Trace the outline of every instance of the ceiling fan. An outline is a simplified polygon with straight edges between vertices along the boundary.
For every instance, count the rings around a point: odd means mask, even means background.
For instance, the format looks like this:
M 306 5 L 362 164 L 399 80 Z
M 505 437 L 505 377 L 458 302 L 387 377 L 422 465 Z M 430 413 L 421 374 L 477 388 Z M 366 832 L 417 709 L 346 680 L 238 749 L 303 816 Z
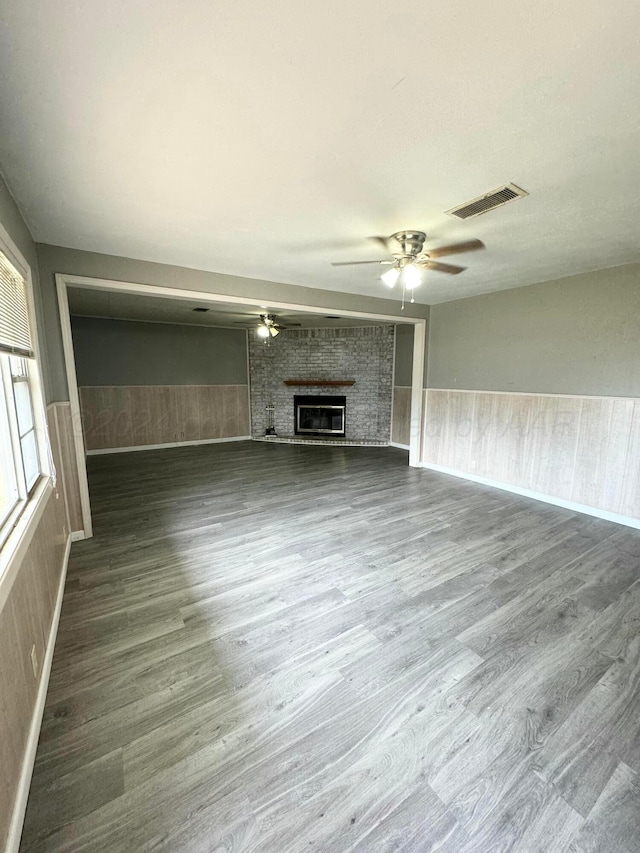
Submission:
M 389 260 L 382 260 L 343 262 L 332 262 L 332 266 L 343 266 L 369 264 L 376 264 L 390 267 L 381 276 L 382 281 L 392 289 L 399 281 L 403 288 L 403 308 L 405 289 L 412 290 L 422 283 L 421 271 L 430 270 L 455 275 L 464 271 L 465 267 L 440 262 L 434 259 L 446 256 L 486 248 L 478 238 L 459 243 L 425 251 L 424 246 L 427 236 L 423 231 L 406 230 L 397 232 L 389 237 L 375 237 L 371 238 L 383 247 L 393 258 Z M 412 294 L 411 302 L 415 302 Z
M 270 337 L 276 337 L 281 331 L 294 326 L 301 326 L 301 323 L 293 323 L 289 325 L 284 325 L 279 322 L 275 314 L 261 314 L 258 321 L 258 325 L 256 330 L 258 335 L 266 339 Z M 243 325 L 247 325 L 246 321 L 239 321 Z

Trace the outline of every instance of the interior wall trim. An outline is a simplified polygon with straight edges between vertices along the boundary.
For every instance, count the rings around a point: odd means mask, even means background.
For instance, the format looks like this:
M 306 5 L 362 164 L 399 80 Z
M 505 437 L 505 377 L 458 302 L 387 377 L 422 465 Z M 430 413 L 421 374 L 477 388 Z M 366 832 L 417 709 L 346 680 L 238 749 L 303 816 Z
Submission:
M 262 297 L 253 297 L 228 294 L 221 294 L 206 290 L 196 290 L 118 280 L 97 278 L 89 276 L 56 273 L 65 284 L 74 287 L 87 287 L 110 291 L 118 291 L 128 293 L 145 293 L 149 295 L 178 298 L 196 302 L 219 302 L 256 307 Z M 332 307 L 331 305 L 315 306 L 285 301 L 276 301 L 269 299 L 269 309 L 284 309 L 298 312 L 324 315 L 330 311 L 334 311 L 344 317 L 372 319 L 394 324 L 422 325 L 426 324 L 426 319 L 400 314 L 391 314 Z
M 237 436 L 211 439 L 191 440 L 179 442 L 166 443 L 145 445 L 88 450 L 86 456 L 103 455 L 128 452 L 171 448 L 227 442 L 247 441 L 253 438 L 248 435 L 243 436 Z
M 506 483 L 485 478 L 465 472 L 432 463 L 422 462 L 421 467 L 427 469 L 468 480 L 557 506 L 637 529 L 640 529 L 640 519 L 627 516 L 590 506 L 570 501 L 546 494 L 537 492 Z
M 85 454 L 86 450 L 85 445 L 77 380 L 68 296 L 65 282 L 56 274 L 56 287 L 65 366 L 71 412 L 73 439 L 76 457 L 83 527 L 87 538 L 93 536 L 91 512 Z
M 254 306 L 258 300 L 249 297 L 218 294 L 207 291 L 195 291 L 172 287 L 65 274 L 58 272 L 55 277 L 59 308 L 59 316 L 63 342 L 63 349 L 70 400 L 83 515 L 83 525 L 88 538 L 92 535 L 91 515 L 83 435 L 67 291 L 68 286 L 88 288 L 125 293 L 137 293 L 202 302 L 222 302 Z M 423 318 L 356 311 L 348 309 L 333 309 L 330 304 L 319 306 L 300 305 L 296 303 L 270 301 L 270 308 L 291 310 L 314 314 L 336 313 L 344 317 L 352 317 L 396 324 L 414 325 L 410 441 L 409 466 L 420 467 L 422 424 L 423 384 L 425 353 L 427 338 L 427 320 Z
M 623 400 L 636 399 L 636 395 L 620 396 L 604 395 L 574 394 L 543 392 L 521 391 L 502 391 L 487 389 L 447 388 L 442 388 L 429 386 L 425 391 L 471 394 L 483 394 L 500 395 L 557 398 L 582 399 L 605 400 Z
M 392 441 L 389 441 L 389 446 L 409 451 L 410 450 L 410 446 L 408 445 Z
M 422 442 L 424 413 L 423 408 L 425 396 L 423 387 L 424 383 L 425 351 L 427 344 L 427 332 L 426 321 L 419 325 L 415 325 L 414 334 L 410 416 L 409 439 L 410 450 L 409 455 L 409 467 L 420 467 L 422 455 Z
M 32 718 L 18 786 L 13 808 L 6 849 L 6 853 L 18 853 L 35 759 L 44 709 L 61 611 L 71 544 L 71 536 L 67 536 L 66 544 L 56 601 L 43 664 L 37 696 Z

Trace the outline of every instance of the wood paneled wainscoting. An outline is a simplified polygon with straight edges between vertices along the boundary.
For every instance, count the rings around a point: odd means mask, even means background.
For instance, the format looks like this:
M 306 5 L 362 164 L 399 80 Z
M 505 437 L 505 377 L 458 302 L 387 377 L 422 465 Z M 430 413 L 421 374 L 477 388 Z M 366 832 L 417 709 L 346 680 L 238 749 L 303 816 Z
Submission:
M 392 425 L 391 436 L 391 440 L 393 444 L 402 446 L 408 449 L 410 440 L 411 404 L 411 396 L 412 390 L 411 386 L 394 386 L 393 391 Z
M 81 411 L 87 452 L 191 443 L 250 437 L 248 385 L 176 385 L 146 386 L 84 386 L 79 388 Z
M 59 487 L 64 498 L 71 534 L 80 534 L 83 530 L 83 521 L 78 472 L 75 452 L 70 402 L 60 402 L 51 404 L 47 410 L 50 436 L 55 468 L 60 481 Z
M 424 466 L 500 486 L 640 527 L 640 399 L 584 396 L 428 389 L 425 393 L 422 462 Z
M 77 472 L 73 455 L 66 451 L 73 446 L 68 403 L 50 405 L 47 410 L 47 421 L 57 478 L 55 488 L 50 480 L 41 482 L 36 488 L 31 524 L 0 578 L 0 850 L 15 851 L 18 847 L 42 716 L 62 599 L 67 560 L 71 541 L 66 496 L 71 496 L 70 509 L 75 512 L 73 493 Z M 31 660 L 31 647 L 35 647 L 37 665 L 35 676 Z

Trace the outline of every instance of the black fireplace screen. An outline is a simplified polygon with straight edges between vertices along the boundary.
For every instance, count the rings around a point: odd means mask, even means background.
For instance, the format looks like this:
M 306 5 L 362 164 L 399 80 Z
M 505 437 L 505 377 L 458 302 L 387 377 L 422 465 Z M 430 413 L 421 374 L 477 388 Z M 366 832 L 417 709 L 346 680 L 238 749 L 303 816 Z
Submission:
M 295 395 L 294 400 L 294 421 L 295 435 L 308 435 L 345 437 L 345 424 L 346 396 L 329 396 L 313 395 L 309 396 Z

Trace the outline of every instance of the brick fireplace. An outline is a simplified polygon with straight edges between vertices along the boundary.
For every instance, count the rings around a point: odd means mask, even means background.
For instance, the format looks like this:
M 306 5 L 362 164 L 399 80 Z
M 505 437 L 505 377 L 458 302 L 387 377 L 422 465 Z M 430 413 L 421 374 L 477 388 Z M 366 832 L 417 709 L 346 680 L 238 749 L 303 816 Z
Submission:
M 267 342 L 249 331 L 249 356 L 252 436 L 264 436 L 268 405 L 273 405 L 273 421 L 278 436 L 293 437 L 296 433 L 295 396 L 310 396 L 331 397 L 338 393 L 345 402 L 346 416 L 344 435 L 345 440 L 387 442 L 390 437 L 395 326 L 391 325 L 357 327 L 287 330 Z M 323 379 L 329 382 L 348 380 L 353 383 L 341 388 L 318 385 Z M 286 380 L 297 380 L 296 386 L 285 385 Z M 309 379 L 309 385 L 299 384 Z

